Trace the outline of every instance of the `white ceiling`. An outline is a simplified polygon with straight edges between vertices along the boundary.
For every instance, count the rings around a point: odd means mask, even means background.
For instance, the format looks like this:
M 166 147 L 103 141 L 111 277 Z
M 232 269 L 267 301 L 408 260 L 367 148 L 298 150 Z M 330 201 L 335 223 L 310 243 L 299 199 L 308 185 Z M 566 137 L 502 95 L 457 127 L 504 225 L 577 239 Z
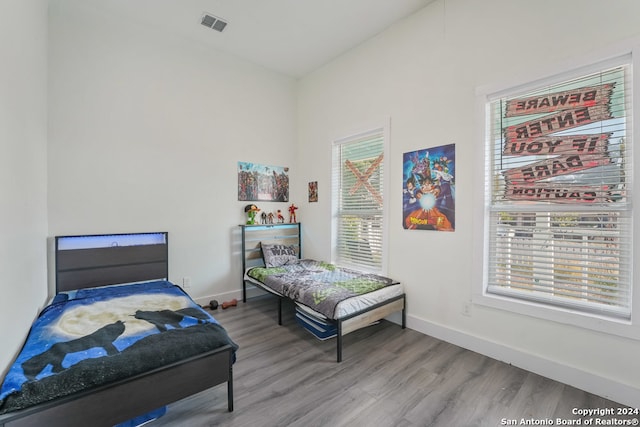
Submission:
M 82 0 L 81 4 L 106 11 L 138 22 L 155 26 L 207 44 L 213 47 L 293 77 L 301 77 L 384 30 L 397 21 L 415 12 L 435 0 Z M 204 12 L 217 16 L 228 22 L 228 26 L 220 33 L 205 27 L 199 23 Z

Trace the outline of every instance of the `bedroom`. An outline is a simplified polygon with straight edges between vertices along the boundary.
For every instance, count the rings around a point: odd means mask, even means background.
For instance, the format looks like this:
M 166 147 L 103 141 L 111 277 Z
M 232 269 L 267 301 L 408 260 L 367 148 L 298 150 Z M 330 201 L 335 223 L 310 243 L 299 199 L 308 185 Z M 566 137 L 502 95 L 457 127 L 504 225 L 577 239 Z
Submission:
M 637 323 L 624 335 L 469 303 L 478 279 L 474 264 L 477 224 L 476 161 L 473 154 L 479 141 L 475 94 L 479 87 L 522 83 L 557 73 L 574 60 L 597 62 L 625 48 L 625 42 L 639 36 L 636 23 L 640 6 L 634 1 L 585 1 L 546 2 L 536 7 L 510 1 L 436 1 L 333 61 L 298 79 L 252 64 L 224 52 L 217 52 L 159 29 L 128 22 L 71 1 L 2 1 L 2 105 L 3 180 L 2 267 L 5 277 L 1 307 L 3 344 L 0 365 L 7 367 L 49 291 L 47 237 L 64 234 L 168 230 L 171 234 L 171 280 L 191 279 L 190 294 L 205 300 L 216 295 L 220 301 L 239 295 L 241 259 L 233 254 L 233 234 L 243 218 L 242 203 L 237 201 L 235 179 L 238 160 L 291 167 L 291 200 L 300 206 L 298 217 L 305 227 L 305 256 L 327 259 L 330 255 L 330 143 L 334 140 L 391 118 L 391 176 L 388 271 L 408 287 L 408 327 L 626 404 L 640 403 L 640 380 L 637 365 L 640 337 Z M 401 230 L 399 161 L 404 152 L 450 143 L 457 146 L 458 213 L 455 233 Z M 308 181 L 319 181 L 319 203 L 306 203 Z M 567 31 L 568 16 L 582 28 L 605 28 L 600 32 Z M 417 267 L 427 255 L 431 266 L 427 275 Z M 521 28 L 539 28 L 542 21 L 546 31 L 524 32 Z

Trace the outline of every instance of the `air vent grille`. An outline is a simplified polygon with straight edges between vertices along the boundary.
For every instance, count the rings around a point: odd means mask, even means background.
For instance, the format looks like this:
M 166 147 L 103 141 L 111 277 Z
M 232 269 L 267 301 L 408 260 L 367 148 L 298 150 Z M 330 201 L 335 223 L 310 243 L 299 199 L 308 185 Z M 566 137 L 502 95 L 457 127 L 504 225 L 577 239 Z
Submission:
M 221 32 L 224 30 L 228 23 L 220 18 L 205 12 L 201 19 L 201 24 L 216 31 Z

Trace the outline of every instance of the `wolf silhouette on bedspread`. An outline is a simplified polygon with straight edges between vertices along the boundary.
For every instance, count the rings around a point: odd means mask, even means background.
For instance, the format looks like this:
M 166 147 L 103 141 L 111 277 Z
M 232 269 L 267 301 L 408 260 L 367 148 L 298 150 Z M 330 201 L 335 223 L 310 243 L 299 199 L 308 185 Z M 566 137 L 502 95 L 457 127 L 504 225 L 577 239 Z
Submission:
M 22 367 L 26 378 L 32 380 L 50 364 L 52 365 L 52 371 L 56 373 L 63 371 L 65 369 L 62 365 L 63 360 L 67 354 L 88 350 L 92 348 L 102 348 L 110 355 L 118 353 L 117 348 L 112 344 L 125 330 L 125 326 L 123 321 L 118 320 L 114 323 L 106 325 L 92 333 L 83 337 L 64 342 L 57 342 L 44 352 L 34 356 L 22 363 Z

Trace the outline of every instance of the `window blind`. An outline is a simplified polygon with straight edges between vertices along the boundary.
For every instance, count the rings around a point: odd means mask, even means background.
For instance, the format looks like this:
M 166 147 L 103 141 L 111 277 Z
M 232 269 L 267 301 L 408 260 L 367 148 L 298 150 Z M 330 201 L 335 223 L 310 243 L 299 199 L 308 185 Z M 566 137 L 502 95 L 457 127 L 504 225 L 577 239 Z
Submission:
M 614 65 L 568 80 L 551 83 L 527 92 L 515 92 L 489 100 L 486 164 L 486 185 L 488 245 L 486 292 L 511 298 L 567 308 L 578 311 L 629 319 L 631 314 L 632 243 L 631 144 L 629 124 L 631 120 L 631 90 L 630 71 L 627 57 Z
M 333 193 L 335 218 L 334 227 L 334 239 L 335 243 L 334 262 L 374 272 L 381 272 L 383 268 L 383 204 L 384 190 L 383 186 L 384 160 L 384 134 L 382 128 L 368 133 L 339 141 L 334 144 L 333 163 Z

